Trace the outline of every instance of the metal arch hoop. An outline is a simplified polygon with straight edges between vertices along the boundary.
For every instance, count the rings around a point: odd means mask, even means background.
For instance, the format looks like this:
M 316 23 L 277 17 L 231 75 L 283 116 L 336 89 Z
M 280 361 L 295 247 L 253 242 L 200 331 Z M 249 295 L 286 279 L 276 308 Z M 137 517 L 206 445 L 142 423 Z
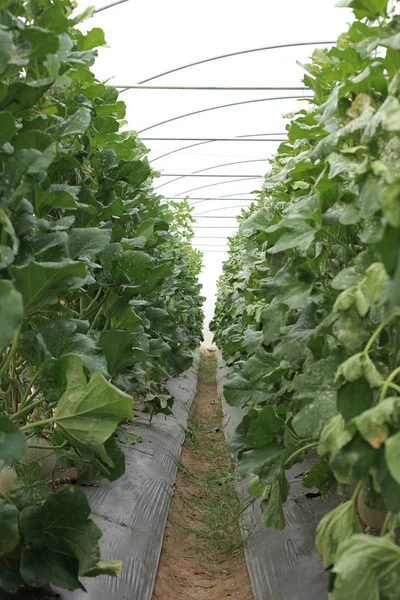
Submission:
M 155 161 L 165 157 L 179 152 L 183 150 L 198 146 L 198 145 L 202 145 L 210 143 L 214 143 L 215 140 L 211 139 L 208 140 L 199 142 L 182 147 L 179 148 L 163 154 L 155 158 L 150 161 L 151 163 L 155 162 Z M 242 137 L 256 137 L 264 135 L 286 135 L 286 131 L 285 133 L 259 134 L 251 134 L 243 136 L 237 136 L 238 140 Z
M 183 195 L 188 193 L 192 191 L 195 191 L 199 189 L 202 189 L 215 186 L 222 185 L 230 183 L 236 183 L 243 180 L 244 181 L 249 181 L 247 177 L 243 179 L 234 179 L 226 181 L 214 183 L 190 189 L 179 193 L 179 195 Z M 262 176 L 258 179 L 262 180 L 265 176 Z M 174 199 L 178 194 L 177 195 L 169 199 Z
M 150 126 L 138 131 L 139 134 L 159 126 L 184 118 L 191 116 L 196 115 L 207 112 L 230 107 L 241 105 L 263 102 L 273 101 L 277 101 L 289 99 L 312 99 L 312 96 L 303 96 L 296 95 L 292 96 L 282 96 L 248 100 L 220 105 L 215 106 L 183 114 L 163 121 Z
M 117 1 L 105 6 L 98 9 L 94 11 L 95 14 L 114 7 L 118 5 L 126 2 L 130 0 L 117 0 Z
M 225 206 L 209 210 L 199 213 L 195 213 L 194 212 L 193 217 L 202 217 L 203 215 L 207 215 L 212 212 L 216 212 L 221 210 L 225 210 L 233 208 L 238 209 L 244 208 L 248 208 L 248 205 L 243 205 L 235 206 L 237 205 L 232 205 L 230 206 Z M 235 216 L 229 216 L 224 218 L 236 218 L 237 215 L 233 215 Z M 249 198 L 248 202 L 254 202 L 254 200 Z M 244 201 L 243 199 L 242 202 Z
M 251 163 L 260 162 L 267 162 L 267 159 L 251 159 L 253 160 L 236 161 L 222 164 L 216 165 L 203 169 L 198 170 L 193 172 L 192 175 L 193 175 L 221 167 L 234 165 L 237 164 Z M 156 190 L 169 184 L 184 178 L 184 176 L 179 176 L 170 181 L 162 184 L 161 185 L 154 188 L 154 190 Z
M 261 47 L 239 51 L 216 56 L 191 63 L 186 64 L 181 66 L 161 73 L 138 82 L 139 84 L 143 84 L 169 74 L 195 66 L 206 63 L 231 57 L 251 53 L 262 51 L 266 51 L 285 48 L 294 47 L 327 44 L 334 44 L 337 42 L 330 40 L 328 41 L 321 41 L 301 42 Z M 125 88 L 121 93 L 130 88 Z

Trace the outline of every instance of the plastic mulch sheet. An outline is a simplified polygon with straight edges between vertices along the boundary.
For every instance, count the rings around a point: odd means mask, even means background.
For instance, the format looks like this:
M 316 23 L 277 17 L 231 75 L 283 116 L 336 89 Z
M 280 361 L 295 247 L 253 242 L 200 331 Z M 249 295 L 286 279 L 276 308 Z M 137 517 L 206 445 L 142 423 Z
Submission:
M 276 531 L 266 528 L 261 521 L 260 501 L 256 500 L 245 510 L 240 524 L 243 536 L 249 536 L 245 549 L 245 556 L 255 600 L 324 600 L 328 599 L 327 588 L 327 578 L 320 555 L 315 547 L 315 529 L 322 516 L 334 508 L 337 504 L 336 498 L 331 496 L 327 502 L 322 502 L 319 497 L 306 497 L 310 490 L 303 488 L 301 481 L 301 474 L 310 469 L 310 463 L 306 460 L 286 472 L 290 486 L 289 497 L 283 507 L 287 525 L 284 531 Z M 217 381 L 219 394 L 221 398 L 224 416 L 224 430 L 226 438 L 236 428 L 244 414 L 242 409 L 230 407 L 223 398 L 223 386 L 231 369 L 225 365 L 220 353 L 218 353 Z M 247 486 L 249 478 L 239 479 L 235 483 L 238 496 L 244 503 L 248 499 Z

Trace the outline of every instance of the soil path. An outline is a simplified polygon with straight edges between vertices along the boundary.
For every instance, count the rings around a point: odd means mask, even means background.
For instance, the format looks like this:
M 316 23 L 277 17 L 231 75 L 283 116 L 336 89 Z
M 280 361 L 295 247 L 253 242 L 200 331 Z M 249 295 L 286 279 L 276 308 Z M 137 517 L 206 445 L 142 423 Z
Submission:
M 179 465 L 175 492 L 172 500 L 154 592 L 153 600 L 252 600 L 253 596 L 246 567 L 238 524 L 238 518 L 241 509 L 233 487 L 234 468 L 225 447 L 222 429 L 222 411 L 218 397 L 216 381 L 216 361 L 213 349 L 202 348 L 197 393 L 190 413 L 186 440 Z

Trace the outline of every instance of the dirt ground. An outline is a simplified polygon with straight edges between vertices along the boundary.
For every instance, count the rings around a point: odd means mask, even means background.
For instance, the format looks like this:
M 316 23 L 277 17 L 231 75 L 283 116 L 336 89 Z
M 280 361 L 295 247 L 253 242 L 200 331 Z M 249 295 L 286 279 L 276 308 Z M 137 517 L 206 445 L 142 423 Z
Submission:
M 221 470 L 231 459 L 224 447 L 222 433 L 218 455 L 213 456 L 213 465 L 211 456 L 205 457 L 192 449 L 190 442 L 186 441 L 182 451 L 181 467 L 178 471 L 175 491 L 170 510 L 153 597 L 153 600 L 222 600 L 228 598 L 235 600 L 252 600 L 253 598 L 243 552 L 241 545 L 220 563 L 206 561 L 195 550 L 199 542 L 197 535 L 191 532 L 205 516 L 200 507 L 186 499 L 202 497 L 196 479 L 185 476 L 185 471 L 215 469 L 215 461 L 221 461 Z M 212 349 L 202 348 L 202 363 L 197 392 L 191 411 L 205 423 L 209 424 L 215 430 L 220 431 L 222 419 L 221 405 L 215 400 L 218 396 L 214 370 L 206 369 L 215 365 Z

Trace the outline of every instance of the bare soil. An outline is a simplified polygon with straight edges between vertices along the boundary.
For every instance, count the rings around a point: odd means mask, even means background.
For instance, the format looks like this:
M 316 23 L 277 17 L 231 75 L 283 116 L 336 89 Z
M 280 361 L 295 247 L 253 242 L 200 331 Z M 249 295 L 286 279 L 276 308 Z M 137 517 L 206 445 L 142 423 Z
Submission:
M 212 349 L 202 348 L 201 366 L 197 392 L 189 417 L 189 428 L 200 422 L 207 427 L 202 430 L 207 451 L 202 451 L 202 443 L 196 445 L 188 435 L 182 451 L 181 462 L 177 477 L 175 493 L 172 500 L 154 592 L 153 600 L 220 600 L 224 599 L 249 600 L 253 598 L 238 528 L 235 526 L 232 536 L 232 546 L 224 542 L 224 524 L 218 526 L 221 530 L 204 534 L 204 523 L 210 522 L 213 508 L 208 505 L 204 509 L 203 500 L 206 493 L 205 503 L 209 505 L 210 490 L 199 489 L 202 485 L 202 477 L 212 472 L 214 477 L 216 469 L 220 470 L 222 483 L 227 472 L 233 472 L 233 466 L 224 444 L 222 429 L 222 412 L 218 397 L 215 375 L 215 360 Z M 234 495 L 232 480 L 218 485 L 230 485 L 233 489 L 221 488 L 221 501 Z

